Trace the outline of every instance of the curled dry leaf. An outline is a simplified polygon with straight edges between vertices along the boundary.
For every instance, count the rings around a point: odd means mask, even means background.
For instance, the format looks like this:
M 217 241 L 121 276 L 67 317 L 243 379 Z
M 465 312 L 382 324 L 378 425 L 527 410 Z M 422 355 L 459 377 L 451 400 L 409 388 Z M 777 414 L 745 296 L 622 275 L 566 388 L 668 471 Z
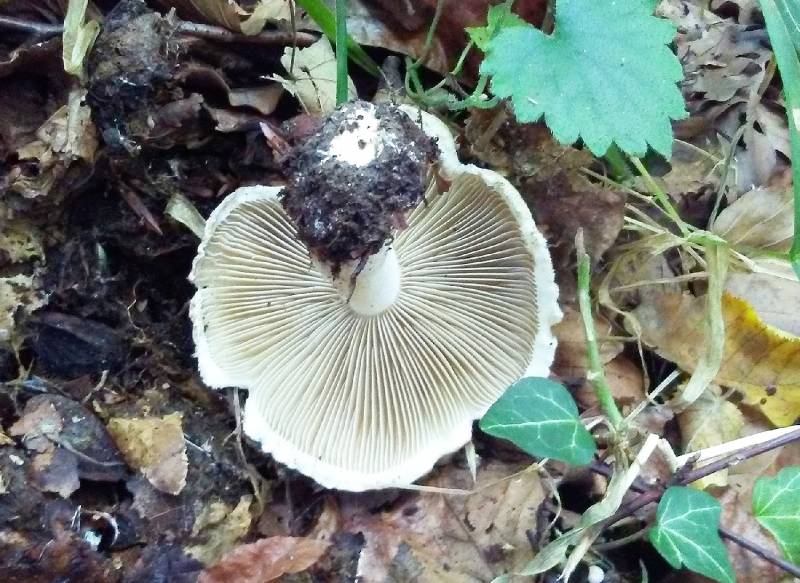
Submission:
M 188 468 L 188 461 L 181 423 L 182 413 L 173 413 L 160 418 L 111 418 L 108 423 L 108 429 L 129 465 L 142 471 L 146 478 L 156 489 L 176 496 L 185 487 Z
M 231 0 L 159 0 L 156 2 L 166 9 L 175 8 L 179 16 L 187 20 L 206 23 L 221 26 L 230 30 L 248 35 L 255 35 L 262 31 L 267 23 L 283 22 L 287 23 L 291 21 L 292 2 L 288 0 L 259 0 L 249 11 L 240 4 Z
M 785 426 L 795 423 L 800 416 L 800 338 L 782 332 L 764 323 L 746 302 L 726 293 L 722 302 L 725 331 L 724 352 L 721 367 L 714 381 L 721 386 L 735 388 L 744 394 L 744 403 L 757 407 L 774 425 Z M 695 369 L 704 348 L 704 331 L 705 299 L 686 294 L 672 293 L 652 297 L 633 312 L 642 328 L 642 339 L 662 356 L 690 373 Z
M 283 87 L 298 99 L 306 112 L 317 115 L 328 114 L 336 108 L 336 58 L 330 43 L 326 37 L 322 37 L 317 42 L 306 48 L 287 47 L 280 60 L 282 65 L 288 73 L 288 78 L 276 77 Z M 357 92 L 352 80 L 348 78 L 348 96 L 350 100 L 357 99 Z
M 677 417 L 681 432 L 682 443 L 684 452 L 691 452 L 716 445 L 739 438 L 745 421 L 742 413 L 735 405 L 722 397 L 718 387 L 712 387 Z M 728 470 L 725 469 L 695 482 L 692 486 L 702 489 L 712 486 L 726 486 L 728 481 Z
M 245 536 L 249 530 L 252 520 L 250 508 L 253 499 L 249 496 L 242 496 L 234 508 L 223 502 L 213 502 L 200 511 L 193 526 L 192 533 L 193 537 L 200 537 L 206 539 L 200 544 L 191 546 L 186 549 L 187 554 L 193 557 L 205 565 L 212 565 L 218 562 L 223 556 L 234 548 L 238 540 Z
M 219 562 L 203 571 L 198 578 L 198 583 L 228 583 L 232 581 L 239 583 L 267 583 L 288 574 L 302 572 L 315 564 L 324 554 L 330 546 L 329 542 L 300 537 L 276 536 L 259 540 L 253 543 L 242 545 L 225 554 Z

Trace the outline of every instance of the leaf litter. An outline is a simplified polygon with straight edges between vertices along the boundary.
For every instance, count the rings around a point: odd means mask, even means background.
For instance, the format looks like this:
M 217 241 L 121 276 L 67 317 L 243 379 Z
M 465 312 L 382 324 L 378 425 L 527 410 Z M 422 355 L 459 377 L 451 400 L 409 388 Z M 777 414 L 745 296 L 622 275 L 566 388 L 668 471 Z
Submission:
M 186 281 L 204 218 L 238 185 L 283 183 L 279 144 L 304 139 L 316 116 L 335 108 L 336 66 L 332 42 L 322 37 L 309 47 L 262 40 L 274 32 L 314 31 L 301 9 L 288 2 L 156 2 L 162 13 L 137 0 L 114 3 L 72 3 L 63 42 L 15 30 L 0 34 L 0 499 L 0 561 L 10 580 L 49 581 L 54 577 L 99 581 L 348 581 L 488 581 L 518 572 L 572 573 L 574 580 L 600 568 L 610 580 L 639 581 L 640 557 L 655 581 L 671 576 L 669 567 L 636 541 L 614 553 L 615 538 L 636 535 L 629 523 L 607 530 L 604 523 L 629 501 L 631 484 L 670 477 L 654 434 L 685 455 L 794 422 L 800 417 L 798 350 L 800 288 L 785 258 L 793 235 L 788 132 L 778 77 L 757 2 L 664 0 L 657 11 L 672 20 L 688 118 L 673 123 L 680 140 L 669 148 L 654 125 L 644 138 L 672 160 L 643 159 L 653 176 L 629 180 L 589 152 L 604 153 L 609 136 L 575 117 L 555 124 L 562 142 L 582 135 L 585 143 L 561 146 L 542 124 L 521 124 L 514 117 L 561 111 L 550 64 L 539 67 L 541 104 L 526 102 L 503 75 L 519 62 L 498 63 L 491 53 L 513 35 L 530 35 L 544 47 L 564 40 L 541 34 L 531 26 L 582 26 L 589 12 L 570 12 L 571 1 L 549 16 L 544 2 L 518 1 L 502 21 L 486 20 L 488 2 L 471 1 L 460 11 L 445 10 L 425 50 L 434 4 L 411 1 L 409 10 L 351 1 L 352 33 L 361 44 L 425 60 L 433 71 L 449 72 L 468 41 L 463 29 L 471 28 L 478 49 L 488 52 L 494 91 L 515 101 L 461 114 L 437 111 L 459 135 L 462 158 L 500 171 L 520 190 L 551 245 L 566 319 L 555 329 L 560 346 L 553 372 L 580 404 L 569 423 L 591 425 L 600 455 L 589 468 L 574 469 L 528 456 L 507 442 L 476 431 L 471 455 L 453 454 L 414 489 L 355 495 L 325 491 L 262 455 L 237 429 L 232 394 L 207 391 L 196 376 L 187 306 L 192 291 Z M 751 493 L 788 480 L 785 466 L 798 463 L 796 445 L 712 474 L 693 484 L 722 502 L 722 523 L 777 554 L 797 543 L 774 526 L 775 512 L 751 507 Z M 576 295 L 574 236 L 582 230 L 594 269 L 595 321 L 603 370 L 636 438 L 629 453 L 618 450 L 599 420 L 603 410 L 592 388 Z M 725 542 L 738 581 L 778 580 L 776 566 Z M 0 4 L 0 14 L 46 25 L 63 22 L 63 8 L 12 0 Z M 655 183 L 686 223 L 703 231 L 693 239 L 653 206 Z M 348 94 L 368 100 L 376 84 L 352 66 Z M 472 48 L 459 81 L 467 86 L 479 77 L 480 52 Z M 697 399 L 680 407 L 674 399 L 696 369 Z M 181 20 L 210 28 L 216 40 L 181 33 Z M 668 91 L 659 124 L 683 116 Z M 599 462 L 618 465 L 610 481 L 593 474 Z M 402 87 L 386 84 L 384 98 L 403 101 Z M 718 315 L 709 318 L 709 294 L 719 293 Z M 622 125 L 616 137 L 640 153 Z M 713 271 L 712 246 L 728 269 Z M 614 12 L 597 6 L 598 18 L 610 19 Z M 594 59 L 596 37 L 584 40 Z M 711 338 L 721 353 L 708 353 Z

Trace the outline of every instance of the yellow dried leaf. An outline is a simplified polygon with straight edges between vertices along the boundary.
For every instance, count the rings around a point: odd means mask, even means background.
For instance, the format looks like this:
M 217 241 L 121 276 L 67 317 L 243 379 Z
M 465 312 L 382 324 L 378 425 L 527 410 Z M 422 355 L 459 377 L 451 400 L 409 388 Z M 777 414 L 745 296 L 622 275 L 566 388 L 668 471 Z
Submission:
M 763 322 L 752 307 L 744 301 L 726 293 L 723 297 L 723 316 L 725 324 L 725 339 L 722 363 L 714 381 L 719 385 L 734 388 L 744 393 L 744 403 L 757 407 L 770 421 L 779 426 L 792 425 L 800 416 L 800 338 L 783 332 Z M 689 372 L 694 370 L 704 350 L 704 324 L 705 300 L 688 294 L 671 293 L 656 297 L 638 307 L 634 312 L 642 327 L 642 338 L 662 356 Z
M 188 468 L 188 462 L 182 428 L 180 413 L 173 413 L 160 418 L 113 418 L 109 420 L 108 430 L 128 463 L 141 471 L 152 485 L 158 490 L 176 495 L 185 487 Z
M 212 565 L 218 562 L 223 556 L 234 548 L 238 540 L 245 536 L 249 530 L 252 520 L 250 509 L 253 497 L 245 495 L 241 497 L 236 507 L 232 508 L 223 502 L 213 502 L 199 512 L 192 530 L 193 536 L 204 536 L 206 541 L 201 544 L 191 546 L 186 549 L 187 553 L 205 565 Z
M 754 189 L 744 194 L 728 207 L 721 212 L 714 222 L 711 232 L 722 237 L 733 247 L 741 246 L 778 251 L 788 251 L 793 237 L 793 195 L 791 189 L 780 190 Z

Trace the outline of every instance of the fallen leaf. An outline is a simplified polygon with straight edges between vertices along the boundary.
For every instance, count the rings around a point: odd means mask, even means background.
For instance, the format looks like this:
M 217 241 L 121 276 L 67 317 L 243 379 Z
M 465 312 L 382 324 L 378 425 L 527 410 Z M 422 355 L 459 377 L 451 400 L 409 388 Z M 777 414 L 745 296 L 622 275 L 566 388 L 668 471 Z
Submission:
M 44 451 L 48 449 L 47 444 L 53 440 L 57 439 L 64 425 L 63 418 L 50 401 L 41 401 L 27 405 L 22 417 L 8 429 L 11 436 L 22 436 L 27 448 L 37 451 Z
M 722 303 L 725 331 L 724 353 L 721 366 L 715 380 L 718 385 L 737 389 L 744 394 L 744 403 L 754 406 L 776 425 L 785 426 L 795 423 L 800 415 L 800 338 L 783 333 L 765 324 L 745 301 L 725 293 Z M 642 339 L 662 356 L 689 372 L 694 370 L 704 348 L 704 328 L 705 300 L 688 294 L 672 293 L 653 297 L 633 312 L 642 328 Z
M 182 414 L 176 412 L 160 418 L 111 418 L 108 423 L 108 429 L 113 438 L 129 465 L 142 471 L 150 483 L 157 489 L 176 496 L 185 486 L 188 469 L 188 461 L 182 428 Z
M 416 564 L 426 572 L 412 579 L 421 583 L 445 581 L 464 582 L 486 581 L 503 573 L 511 572 L 529 560 L 532 554 L 527 532 L 536 522 L 537 510 L 547 494 L 536 472 L 517 473 L 525 466 L 506 464 L 493 460 L 485 463 L 479 468 L 477 483 L 473 483 L 469 469 L 448 465 L 424 483 L 428 486 L 475 491 L 470 496 L 426 493 L 410 496 L 392 509 L 375 514 L 356 501 L 345 499 L 342 505 L 342 531 L 362 533 L 367 541 L 360 557 L 358 571 L 366 583 L 384 582 L 392 571 L 403 570 L 403 565 Z
M 633 406 L 644 401 L 645 397 L 644 376 L 640 367 L 625 355 L 621 354 L 603 366 L 605 376 L 615 402 L 623 409 Z M 575 393 L 576 400 L 584 411 L 589 412 L 595 411 L 599 414 L 601 410 L 594 386 L 586 379 Z
M 563 318 L 553 329 L 553 333 L 556 337 L 558 342 L 553 368 L 553 372 L 563 379 L 577 379 L 584 378 L 588 369 L 586 339 L 582 317 L 579 311 L 566 305 Z M 601 363 L 606 364 L 619 355 L 623 348 L 622 342 L 604 339 L 614 334 L 612 324 L 606 319 L 597 315 L 594 319 L 594 327 L 598 342 Z
M 186 553 L 207 566 L 216 564 L 223 556 L 234 548 L 238 540 L 245 536 L 249 530 L 252 520 L 250 508 L 253 499 L 249 496 L 242 496 L 236 506 L 232 508 L 224 502 L 214 502 L 203 508 L 196 518 L 192 533 L 195 537 L 199 536 L 205 538 L 205 542 L 185 548 Z
M 779 259 L 759 259 L 754 262 L 754 271 L 749 273 L 735 272 L 729 274 L 725 283 L 725 291 L 747 302 L 756 312 L 763 322 L 794 336 L 800 336 L 800 312 L 797 308 L 800 304 L 800 285 L 790 263 Z
M 158 0 L 158 4 L 167 10 L 174 8 L 181 17 L 187 20 L 203 22 L 220 26 L 248 35 L 258 34 L 263 29 L 267 22 L 290 21 L 292 3 L 288 0 L 259 0 L 254 6 L 252 2 L 250 11 L 246 10 L 242 5 L 232 0 Z
M 718 387 L 711 387 L 685 410 L 678 415 L 677 419 L 681 432 L 682 445 L 685 453 L 692 452 L 739 438 L 744 424 L 744 416 L 736 406 L 722 397 Z M 707 477 L 692 483 L 693 487 L 703 490 L 710 486 L 727 486 L 728 472 L 726 468 Z
M 68 498 L 80 485 L 77 469 L 77 459 L 75 455 L 61 447 L 53 450 L 38 454 L 33 458 L 30 468 L 29 476 L 33 485 L 43 491 L 57 493 L 63 498 Z
M 746 192 L 718 215 L 711 229 L 713 233 L 723 238 L 731 245 L 783 252 L 788 251 L 793 240 L 793 195 L 791 189 L 783 189 L 777 190 L 758 188 Z
M 283 537 L 277 536 L 259 540 L 253 543 L 239 546 L 225 554 L 219 562 L 203 571 L 198 578 L 198 583 L 228 583 L 233 580 L 239 583 L 265 583 L 273 581 L 286 574 L 302 572 L 315 564 L 327 550 L 331 543 L 302 537 Z
M 317 115 L 328 114 L 336 108 L 336 58 L 330 43 L 327 37 L 323 37 L 309 47 L 302 49 L 291 47 L 286 48 L 280 62 L 289 74 L 289 78 L 276 77 L 286 90 L 299 99 L 306 112 Z M 357 98 L 357 92 L 352 80 L 348 78 L 348 96 L 351 100 Z

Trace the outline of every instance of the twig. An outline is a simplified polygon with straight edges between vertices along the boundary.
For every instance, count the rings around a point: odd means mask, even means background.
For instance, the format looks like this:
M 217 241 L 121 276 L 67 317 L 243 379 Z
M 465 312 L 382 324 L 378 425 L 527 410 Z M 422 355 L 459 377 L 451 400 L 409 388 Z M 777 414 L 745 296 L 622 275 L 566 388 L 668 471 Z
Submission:
M 198 37 L 223 42 L 266 45 L 286 45 L 295 44 L 299 46 L 307 46 L 312 44 L 318 39 L 315 35 L 310 33 L 276 30 L 267 30 L 255 35 L 245 35 L 214 25 L 180 21 L 177 25 L 177 32 L 184 35 Z M 0 15 L 0 29 L 7 29 L 30 33 L 43 37 L 57 36 L 63 34 L 63 24 L 51 24 L 24 20 L 8 16 Z
M 760 557 L 766 561 L 776 566 L 795 577 L 800 578 L 800 567 L 788 561 L 768 550 L 758 545 L 723 527 L 718 528 L 721 537 L 726 539 Z
M 22 20 L 11 16 L 0 15 L 0 29 L 7 29 L 34 34 L 41 37 L 50 37 L 62 34 L 64 27 L 60 24 L 52 24 Z
M 180 22 L 177 26 L 177 31 L 182 34 L 223 42 L 268 45 L 287 45 L 308 46 L 316 42 L 317 37 L 311 33 L 274 30 L 267 30 L 255 35 L 246 35 L 234 32 L 218 26 L 191 22 Z
M 629 489 L 641 493 L 638 497 L 619 509 L 616 513 L 603 523 L 607 527 L 633 514 L 642 508 L 660 499 L 669 485 L 685 485 L 689 484 L 723 469 L 728 468 L 745 460 L 800 440 L 800 426 L 796 431 L 781 434 L 771 440 L 753 445 L 702 467 L 691 471 L 681 471 L 688 468 L 688 464 L 676 472 L 671 484 L 664 486 L 650 488 L 640 480 L 634 482 Z M 800 566 L 792 564 L 766 549 L 720 526 L 719 531 L 721 536 L 753 553 L 796 577 L 800 577 Z M 612 468 L 603 462 L 594 462 L 588 467 L 591 471 L 609 477 L 613 472 Z

